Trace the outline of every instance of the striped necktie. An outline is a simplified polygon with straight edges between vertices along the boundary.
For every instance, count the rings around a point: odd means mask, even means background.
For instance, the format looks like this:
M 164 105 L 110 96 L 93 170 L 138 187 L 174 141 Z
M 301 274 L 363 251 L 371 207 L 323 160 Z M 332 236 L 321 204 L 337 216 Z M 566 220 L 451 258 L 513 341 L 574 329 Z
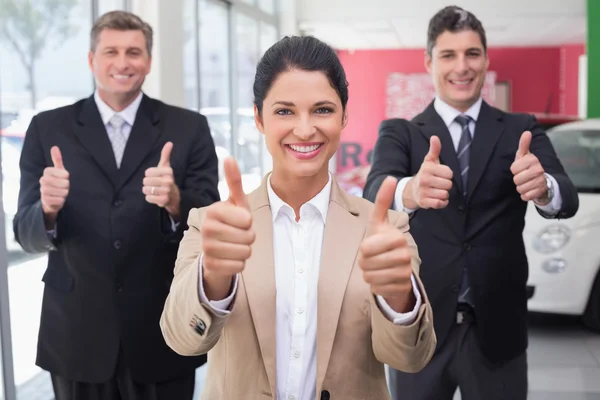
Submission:
M 466 198 L 468 187 L 468 176 L 469 166 L 470 148 L 472 140 L 471 133 L 469 129 L 469 122 L 472 121 L 471 117 L 462 115 L 458 115 L 455 120 L 461 127 L 462 132 L 457 151 L 457 156 L 459 163 L 461 173 L 462 187 L 462 193 Z

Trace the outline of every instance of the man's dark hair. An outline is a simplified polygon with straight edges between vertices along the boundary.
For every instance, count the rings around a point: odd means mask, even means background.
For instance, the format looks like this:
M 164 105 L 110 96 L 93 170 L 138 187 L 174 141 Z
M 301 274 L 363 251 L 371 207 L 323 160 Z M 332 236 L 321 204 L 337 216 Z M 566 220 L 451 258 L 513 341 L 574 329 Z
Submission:
M 432 50 L 436 43 L 438 37 L 446 31 L 454 33 L 462 31 L 471 30 L 475 32 L 479 35 L 483 46 L 484 52 L 487 52 L 487 43 L 485 31 L 481 23 L 474 14 L 457 6 L 447 6 L 434 15 L 431 19 L 429 23 L 427 41 L 427 54 L 431 56 Z

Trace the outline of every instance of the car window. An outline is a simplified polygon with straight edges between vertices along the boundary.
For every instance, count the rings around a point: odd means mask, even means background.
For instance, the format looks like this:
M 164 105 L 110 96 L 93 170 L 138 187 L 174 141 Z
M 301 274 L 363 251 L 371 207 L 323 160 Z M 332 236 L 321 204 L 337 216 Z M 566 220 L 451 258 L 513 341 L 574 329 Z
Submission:
M 571 180 L 580 192 L 593 192 L 600 193 L 600 130 L 581 130 L 579 131 L 559 131 L 549 132 L 548 135 L 553 144 L 559 158 Z

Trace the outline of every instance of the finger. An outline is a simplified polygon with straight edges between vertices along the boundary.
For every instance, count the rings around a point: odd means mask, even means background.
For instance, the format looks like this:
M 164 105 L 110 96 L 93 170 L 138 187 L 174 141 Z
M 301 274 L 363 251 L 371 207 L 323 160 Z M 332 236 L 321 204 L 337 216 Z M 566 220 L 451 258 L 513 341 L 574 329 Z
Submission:
M 525 131 L 521 136 L 520 138 L 519 145 L 516 155 L 515 159 L 519 159 L 523 157 L 527 154 L 529 153 L 530 149 L 531 139 L 532 141 L 532 135 L 530 131 Z
M 203 223 L 201 231 L 203 240 L 213 239 L 225 242 L 248 245 L 254 244 L 255 234 L 253 230 L 249 229 L 240 229 L 223 223 L 217 220 L 207 219 Z
M 433 199 L 429 198 L 424 198 L 426 199 L 421 200 L 421 207 L 419 208 L 428 209 L 442 209 L 448 206 L 449 202 L 448 200 Z
M 241 175 L 239 168 L 236 161 L 231 156 L 224 161 L 224 172 L 227 184 L 229 191 L 229 199 L 235 204 L 242 207 L 249 208 L 247 203 L 246 196 L 243 190 Z
M 430 148 L 428 153 L 425 157 L 424 161 L 428 161 L 432 162 L 439 163 L 439 157 L 441 150 L 441 143 L 438 137 L 436 136 L 431 136 L 430 141 Z
M 62 155 L 60 150 L 58 146 L 53 146 L 51 149 L 51 157 L 53 164 L 55 168 L 64 169 L 64 167 Z
M 203 262 L 203 268 L 212 271 L 224 276 L 232 276 L 244 270 L 245 261 L 223 259 L 219 259 L 208 256 L 204 253 Z
M 542 168 L 532 167 L 527 169 L 526 169 L 521 172 L 513 177 L 514 183 L 518 186 L 530 181 L 541 178 L 543 176 L 544 172 Z
M 537 190 L 541 192 L 547 190 L 546 187 L 545 178 L 543 177 L 538 177 L 540 178 L 533 179 L 526 182 L 520 185 L 517 185 L 517 190 L 520 194 L 524 194 L 534 190 Z
M 154 187 L 158 187 L 162 186 L 166 187 L 171 186 L 172 182 L 173 184 L 173 180 L 171 177 L 162 175 L 163 176 L 155 177 L 145 177 L 143 180 L 143 186 Z
M 252 214 L 245 208 L 236 206 L 230 203 L 225 202 L 215 203 L 215 204 L 207 209 L 206 214 L 206 219 L 213 219 L 236 228 L 248 230 L 252 225 Z
M 68 179 L 60 178 L 52 176 L 42 176 L 40 179 L 40 186 L 45 187 L 50 187 L 64 189 L 68 189 L 70 185 L 70 183 Z
M 397 185 L 397 179 L 393 177 L 387 177 L 382 183 L 379 189 L 375 200 L 373 213 L 372 213 L 370 222 L 373 224 L 382 224 L 388 222 L 388 211 L 392 206 Z
M 142 191 L 145 195 L 156 196 L 168 196 L 171 192 L 171 191 L 170 187 L 166 186 L 143 186 Z
M 440 200 L 444 201 L 449 199 L 449 192 L 448 190 L 440 189 L 428 188 L 430 189 L 425 190 L 423 194 L 423 200 L 429 199 L 430 200 Z
M 151 204 L 154 204 L 160 207 L 164 207 L 168 204 L 169 200 L 169 196 L 165 195 L 146 195 L 145 198 L 146 201 Z
M 170 167 L 170 159 L 173 146 L 173 142 L 167 142 L 163 147 L 158 165 L 158 167 Z
M 534 154 L 529 153 L 521 158 L 514 161 L 511 165 L 511 172 L 516 175 L 528 169 L 537 168 L 543 171 L 543 167 L 541 165 L 538 158 Z
M 63 205 L 65 201 L 65 197 L 47 196 L 43 196 L 42 199 L 43 204 L 45 204 L 45 205 L 56 209 L 57 208 L 61 208 Z
M 530 201 L 539 199 L 545 194 L 546 190 L 540 188 L 536 188 L 521 195 L 522 200 L 526 201 Z
M 450 179 L 442 178 L 436 176 L 424 174 L 420 179 L 421 185 L 421 190 L 424 190 L 426 188 L 440 189 L 448 191 L 452 189 L 452 182 Z
M 429 172 L 431 175 L 437 177 L 442 178 L 448 180 L 452 180 L 453 176 L 453 172 L 451 168 L 445 165 L 439 164 L 430 164 L 425 167 L 425 171 Z
M 251 246 L 243 244 L 232 243 L 215 240 L 209 240 L 202 243 L 202 247 L 203 253 L 212 258 L 240 261 L 245 261 L 251 256 Z
M 363 271 L 371 271 L 391 269 L 411 265 L 412 255 L 409 249 L 405 247 L 400 247 L 366 258 L 359 258 L 360 266 Z
M 410 278 L 412 273 L 412 269 L 409 265 L 405 267 L 370 270 L 363 272 L 363 277 L 364 281 L 373 286 L 381 286 L 391 284 L 401 284 L 410 282 Z
M 154 177 L 171 176 L 173 175 L 173 171 L 171 167 L 167 166 L 168 167 L 154 167 L 148 168 L 145 172 L 145 176 L 148 177 Z
M 397 229 L 390 226 L 390 229 L 387 229 L 364 239 L 360 246 L 360 255 L 361 259 L 365 260 L 371 257 L 398 249 L 403 249 L 406 245 L 406 239 L 403 233 Z
M 371 286 L 372 292 L 376 294 L 385 298 L 393 298 L 396 296 L 411 292 L 412 290 L 412 284 L 410 281 L 405 283 L 394 283 L 385 285 L 381 285 Z
M 45 186 L 40 187 L 40 192 L 42 196 L 54 197 L 58 197 L 63 199 L 67 197 L 68 193 L 68 189 L 57 188 Z

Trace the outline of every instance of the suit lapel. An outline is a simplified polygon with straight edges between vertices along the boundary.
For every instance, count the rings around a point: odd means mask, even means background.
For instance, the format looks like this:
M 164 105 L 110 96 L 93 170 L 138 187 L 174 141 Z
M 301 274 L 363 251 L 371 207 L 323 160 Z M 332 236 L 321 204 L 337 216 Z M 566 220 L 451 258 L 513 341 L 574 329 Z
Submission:
M 475 125 L 475 130 L 470 152 L 468 184 L 467 198 L 469 199 L 475 190 L 487 166 L 494 149 L 504 129 L 502 122 L 502 114 L 493 108 L 489 106 L 486 102 L 482 102 L 481 109 Z
M 248 260 L 242 275 L 242 279 L 245 289 L 260 348 L 272 393 L 277 393 L 276 388 L 276 288 L 274 264 L 273 233 L 272 215 L 269 205 L 265 178 L 262 185 L 249 196 L 250 207 L 253 212 L 254 222 L 253 226 L 256 236 L 252 254 Z
M 119 172 L 119 188 L 126 184 L 130 177 L 140 166 L 154 146 L 161 133 L 158 127 L 160 121 L 157 108 L 159 103 L 150 99 L 144 94 L 141 103 L 137 113 L 136 118 L 125 148 L 121 165 Z
M 317 376 L 316 383 L 317 393 L 320 393 L 329 363 L 342 305 L 346 289 L 357 255 L 357 250 L 364 236 L 366 227 L 356 216 L 358 212 L 349 197 L 342 191 L 334 180 L 326 221 L 322 248 L 321 261 L 318 284 L 317 339 Z M 340 227 L 344 228 L 344 235 L 340 237 Z
M 425 111 L 414 119 L 414 122 L 421 127 L 421 131 L 427 141 L 427 149 L 429 149 L 429 143 L 432 136 L 436 136 L 440 139 L 441 145 L 440 162 L 446 165 L 452 169 L 454 186 L 462 188 L 462 182 L 460 178 L 460 169 L 457 156 L 451 136 L 449 131 L 443 120 L 435 110 L 432 101 Z
M 116 188 L 118 185 L 119 179 L 113 150 L 104 125 L 93 97 L 93 96 L 84 101 L 80 114 L 75 124 L 74 131 L 75 135 L 82 145 L 91 155 L 100 168 Z

